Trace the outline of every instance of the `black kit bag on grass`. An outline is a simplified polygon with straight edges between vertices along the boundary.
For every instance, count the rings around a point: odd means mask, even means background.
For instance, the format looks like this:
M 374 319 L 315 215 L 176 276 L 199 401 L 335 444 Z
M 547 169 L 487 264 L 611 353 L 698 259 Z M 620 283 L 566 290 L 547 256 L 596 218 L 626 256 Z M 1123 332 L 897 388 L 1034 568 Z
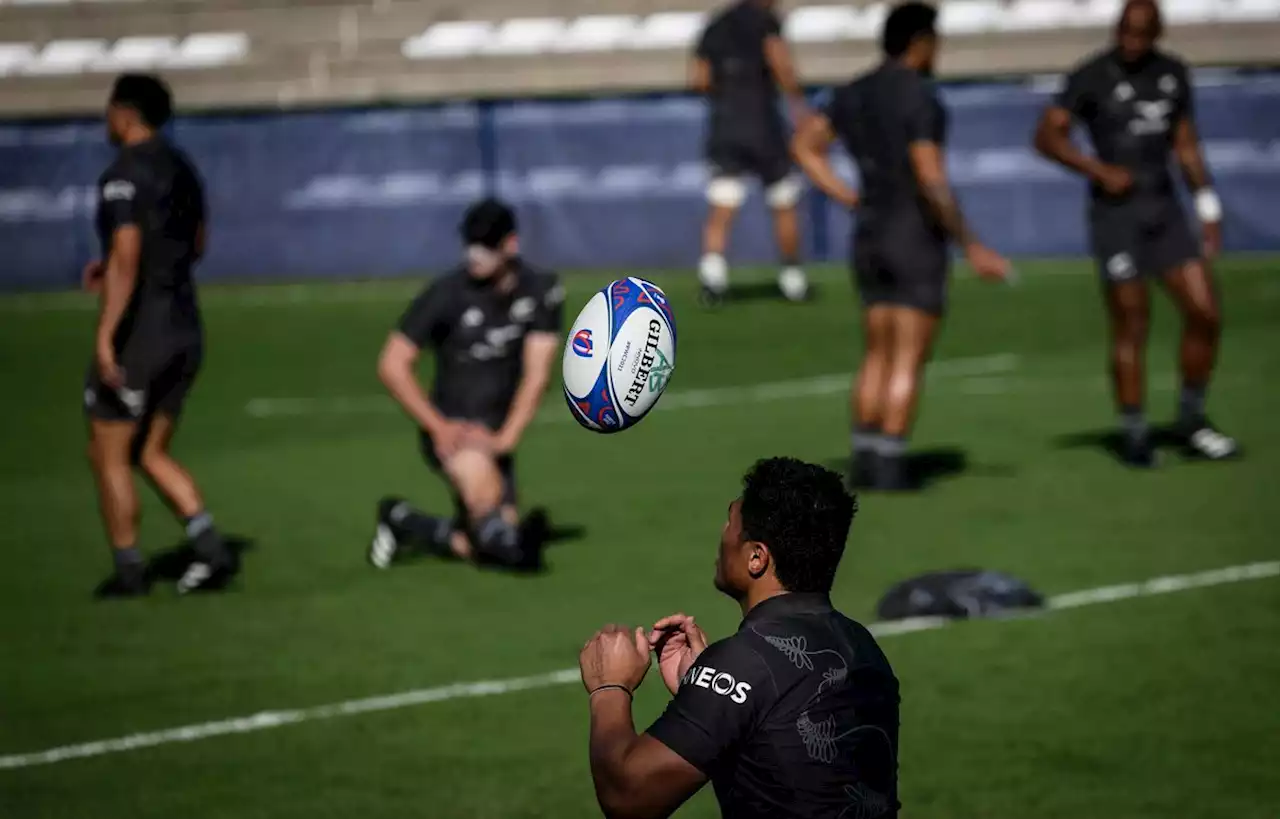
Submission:
M 1001 617 L 1043 607 L 1045 598 L 1023 581 L 1003 573 L 973 569 L 929 573 L 900 582 L 891 588 L 881 599 L 877 608 L 877 616 L 884 621 L 918 617 L 942 617 L 959 619 Z

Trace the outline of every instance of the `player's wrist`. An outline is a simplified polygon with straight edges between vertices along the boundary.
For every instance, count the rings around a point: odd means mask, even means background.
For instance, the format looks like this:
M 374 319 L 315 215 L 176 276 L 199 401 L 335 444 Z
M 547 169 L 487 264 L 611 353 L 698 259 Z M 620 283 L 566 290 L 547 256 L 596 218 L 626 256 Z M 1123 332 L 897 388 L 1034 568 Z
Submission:
M 629 701 L 632 700 L 634 695 L 634 689 L 623 683 L 611 682 L 606 682 L 595 685 L 588 690 L 588 696 L 590 700 L 594 702 L 598 697 L 602 699 L 612 696 L 619 697 L 624 693 Z
M 1212 187 L 1205 186 L 1196 191 L 1193 198 L 1195 211 L 1200 221 L 1206 224 L 1217 224 L 1221 222 L 1223 214 L 1223 207 L 1220 199 Z

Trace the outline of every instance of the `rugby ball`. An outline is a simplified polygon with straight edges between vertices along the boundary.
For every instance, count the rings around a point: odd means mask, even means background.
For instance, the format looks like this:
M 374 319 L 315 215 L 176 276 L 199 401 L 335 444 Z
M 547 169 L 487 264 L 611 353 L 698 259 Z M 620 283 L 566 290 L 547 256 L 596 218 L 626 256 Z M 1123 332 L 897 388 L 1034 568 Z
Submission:
M 571 413 L 582 427 L 608 435 L 634 426 L 653 408 L 669 383 L 676 361 L 676 330 L 673 312 L 664 292 L 653 283 L 633 276 L 615 281 L 595 294 L 580 311 L 567 337 L 562 362 L 564 394 Z

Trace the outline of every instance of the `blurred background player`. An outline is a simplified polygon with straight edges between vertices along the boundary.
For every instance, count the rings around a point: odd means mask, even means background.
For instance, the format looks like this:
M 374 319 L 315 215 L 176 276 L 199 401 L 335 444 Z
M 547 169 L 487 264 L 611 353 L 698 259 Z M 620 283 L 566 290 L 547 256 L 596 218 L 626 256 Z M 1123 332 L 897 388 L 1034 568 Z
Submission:
M 764 187 L 766 201 L 773 214 L 777 244 L 782 267 L 777 281 L 784 297 L 795 302 L 807 298 L 808 281 L 800 265 L 800 243 L 797 208 L 802 192 L 801 181 L 793 172 L 784 117 L 778 106 L 778 89 L 782 91 L 797 122 L 805 115 L 806 107 L 772 0 L 741 0 L 716 15 L 703 32 L 690 68 L 692 89 L 708 96 L 709 110 L 705 152 L 711 170 L 707 196 L 710 207 L 703 233 L 703 254 L 699 269 L 703 304 L 719 304 L 729 288 L 729 270 L 725 255 L 733 220 L 747 196 L 746 176 L 757 176 Z
M 87 378 L 84 400 L 90 428 L 90 458 L 98 489 L 101 512 L 114 555 L 115 573 L 97 589 L 100 597 L 144 595 L 150 585 L 137 543 L 140 511 L 131 465 L 138 464 L 173 511 L 183 520 L 196 557 L 178 582 L 179 593 L 218 587 L 237 571 L 237 560 L 220 537 L 193 478 L 168 452 L 183 404 L 201 366 L 204 337 L 191 269 L 205 249 L 205 217 L 203 187 L 191 161 L 158 133 L 173 115 L 170 91 L 158 78 L 145 75 L 123 75 L 115 82 L 106 113 L 109 140 L 120 150 L 99 181 L 96 226 L 104 259 L 85 268 L 85 287 L 101 293 L 94 362 Z
M 420 429 L 422 452 L 432 468 L 443 471 L 454 496 L 456 514 L 439 518 L 416 510 L 403 500 L 388 497 L 379 504 L 377 529 L 368 554 L 371 564 L 387 569 L 399 555 L 425 553 L 516 569 L 539 569 L 543 534 L 536 520 L 519 523 L 513 455 L 538 408 L 559 349 L 563 292 L 555 275 L 532 268 L 519 258 L 516 219 L 509 205 L 488 198 L 468 208 L 460 228 L 467 260 L 458 268 L 436 279 L 414 300 L 386 342 L 378 363 L 379 378 Z M 428 346 L 436 353 L 435 382 L 429 397 L 420 386 L 414 370 L 421 350 Z
M 1064 90 L 1043 114 L 1034 143 L 1043 155 L 1090 180 L 1091 204 L 1089 221 L 1093 252 L 1102 277 L 1112 336 L 1111 367 L 1123 434 L 1122 457 L 1131 465 L 1150 468 L 1157 460 L 1144 410 L 1144 357 L 1149 325 L 1149 280 L 1158 277 L 1170 294 L 1183 319 L 1180 353 L 1181 389 L 1176 430 L 1189 456 L 1217 460 L 1237 455 L 1237 442 L 1213 428 L 1205 415 L 1206 393 L 1216 359 L 1221 323 L 1216 286 L 1207 261 L 1220 251 L 1222 206 L 1211 184 L 1196 130 L 1189 73 L 1184 62 L 1155 48 L 1163 30 L 1160 12 L 1153 0 L 1130 0 L 1122 10 L 1113 47 L 1085 61 L 1069 74 Z M 1192 192 L 1203 233 L 1199 248 L 1183 214 L 1168 162 L 1171 149 Z M 1088 156 L 1070 141 L 1073 117 L 1086 125 L 1097 156 Z
M 797 160 L 816 186 L 844 206 L 857 209 L 851 261 L 864 306 L 865 353 L 850 401 L 854 418 L 852 480 L 857 485 L 886 491 L 912 488 L 905 461 L 906 442 L 916 406 L 922 369 L 930 354 L 938 323 L 945 310 L 949 264 L 948 238 L 960 245 L 973 269 L 984 278 L 1005 279 L 1010 268 L 1006 260 L 979 242 L 968 226 L 947 179 L 944 151 L 947 127 L 946 113 L 930 79 L 938 47 L 935 8 L 911 1 L 895 8 L 887 17 L 881 39 L 885 59 L 877 68 L 835 91 L 826 110 L 802 123 L 793 144 Z M 836 175 L 828 159 L 829 147 L 838 138 L 859 166 L 861 196 Z

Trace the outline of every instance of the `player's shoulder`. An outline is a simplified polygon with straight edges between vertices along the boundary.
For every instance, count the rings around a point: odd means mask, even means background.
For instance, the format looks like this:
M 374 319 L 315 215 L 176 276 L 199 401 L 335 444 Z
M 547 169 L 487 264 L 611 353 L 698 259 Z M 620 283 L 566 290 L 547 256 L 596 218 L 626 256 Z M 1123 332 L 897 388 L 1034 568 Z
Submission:
M 746 690 L 755 690 L 762 693 L 774 693 L 773 677 L 750 633 L 744 629 L 711 644 L 701 653 L 682 679 L 681 685 L 712 690 L 716 693 L 724 693 L 733 689 L 740 683 L 746 684 Z
M 420 289 L 419 297 L 431 296 L 437 297 L 450 295 L 461 291 L 466 286 L 468 274 L 464 267 L 460 265 L 441 272 L 427 280 Z
M 522 260 L 520 264 L 520 278 L 524 286 L 537 293 L 547 293 L 561 288 L 561 281 L 559 275 L 551 269 L 530 264 Z
M 1162 50 L 1156 50 L 1153 55 L 1151 66 L 1154 71 L 1162 73 L 1171 73 L 1183 77 L 1189 77 L 1190 71 L 1188 63 L 1178 55 Z
M 1090 78 L 1107 76 L 1115 62 L 1114 49 L 1103 48 L 1088 55 L 1073 65 L 1067 72 L 1068 76 L 1074 78 Z

